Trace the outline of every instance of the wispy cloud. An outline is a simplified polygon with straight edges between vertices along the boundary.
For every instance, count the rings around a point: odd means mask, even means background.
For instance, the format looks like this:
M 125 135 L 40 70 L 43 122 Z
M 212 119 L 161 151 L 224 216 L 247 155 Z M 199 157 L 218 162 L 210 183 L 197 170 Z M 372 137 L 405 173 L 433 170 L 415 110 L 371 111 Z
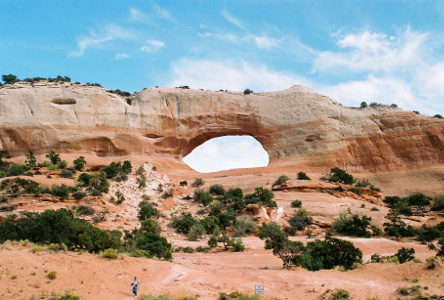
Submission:
M 120 60 L 132 57 L 128 54 L 124 53 L 120 53 L 115 55 L 115 59 Z
M 146 14 L 139 10 L 135 8 L 130 8 L 129 12 L 130 18 L 131 21 L 140 22 L 144 23 L 148 21 L 150 17 Z
M 237 27 L 243 30 L 245 30 L 245 28 L 241 21 L 236 17 L 231 14 L 231 13 L 226 10 L 223 10 L 221 13 L 224 18 L 231 23 Z
M 154 52 L 165 46 L 164 42 L 156 40 L 147 40 L 146 43 L 148 44 L 140 48 L 141 51 L 146 52 Z
M 166 20 L 173 21 L 174 21 L 170 11 L 168 10 L 163 8 L 156 4 L 154 4 L 153 7 L 154 10 L 156 15 L 161 18 Z
M 77 50 L 71 52 L 70 55 L 78 57 L 84 55 L 85 51 L 89 48 L 98 48 L 102 47 L 104 43 L 114 40 L 121 39 L 127 39 L 132 37 L 133 35 L 131 32 L 120 26 L 115 24 L 109 24 L 98 30 L 90 30 L 89 36 L 85 36 L 78 39 L 78 45 Z
M 276 91 L 286 89 L 297 84 L 309 84 L 308 80 L 298 76 L 275 71 L 268 69 L 265 65 L 251 64 L 244 61 L 224 61 L 183 59 L 172 64 L 171 75 L 172 79 L 167 86 L 173 86 L 188 85 L 193 88 L 202 88 L 214 90 L 225 89 L 236 91 L 243 91 L 246 87 L 258 92 L 263 91 Z

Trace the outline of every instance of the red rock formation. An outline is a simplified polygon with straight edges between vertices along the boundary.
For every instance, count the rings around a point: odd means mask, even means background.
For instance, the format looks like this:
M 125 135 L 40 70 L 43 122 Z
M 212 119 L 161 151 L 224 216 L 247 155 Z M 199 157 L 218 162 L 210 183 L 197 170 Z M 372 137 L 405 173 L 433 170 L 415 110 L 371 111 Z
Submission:
M 88 153 L 100 156 L 123 155 L 165 155 L 179 159 L 192 151 L 195 147 L 212 138 L 227 135 L 251 135 L 258 140 L 269 154 L 271 165 L 290 164 L 324 168 L 337 166 L 351 170 L 382 171 L 444 164 L 444 120 L 433 118 L 394 108 L 381 107 L 360 109 L 346 108 L 329 98 L 302 86 L 295 86 L 285 91 L 245 95 L 241 93 L 159 88 L 146 89 L 132 96 L 131 106 L 120 96 L 106 92 L 103 88 L 67 83 L 56 83 L 40 82 L 33 85 L 24 82 L 0 87 L 0 151 L 11 156 L 25 155 L 29 149 L 40 154 L 51 151 Z

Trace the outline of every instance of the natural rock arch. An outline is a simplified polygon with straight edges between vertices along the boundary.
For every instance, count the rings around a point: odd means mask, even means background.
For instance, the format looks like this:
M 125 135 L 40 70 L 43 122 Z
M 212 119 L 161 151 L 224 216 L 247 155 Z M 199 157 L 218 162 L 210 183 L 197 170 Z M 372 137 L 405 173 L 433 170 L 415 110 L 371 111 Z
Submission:
M 10 156 L 23 155 L 32 150 L 37 154 L 51 151 L 95 153 L 100 156 L 123 155 L 161 155 L 180 159 L 198 145 L 209 139 L 224 135 L 251 135 L 261 143 L 270 156 L 270 164 L 287 163 L 323 168 L 336 166 L 373 171 L 400 169 L 414 166 L 418 167 L 444 163 L 444 120 L 387 107 L 377 107 L 361 109 L 346 108 L 329 98 L 302 86 L 294 86 L 286 91 L 246 95 L 242 93 L 160 88 L 146 89 L 132 96 L 130 105 L 121 97 L 98 87 L 88 87 L 71 83 L 55 83 L 41 82 L 33 85 L 22 82 L 11 85 L 5 85 L 0 88 L 0 151 Z M 68 105 L 56 99 L 72 99 Z

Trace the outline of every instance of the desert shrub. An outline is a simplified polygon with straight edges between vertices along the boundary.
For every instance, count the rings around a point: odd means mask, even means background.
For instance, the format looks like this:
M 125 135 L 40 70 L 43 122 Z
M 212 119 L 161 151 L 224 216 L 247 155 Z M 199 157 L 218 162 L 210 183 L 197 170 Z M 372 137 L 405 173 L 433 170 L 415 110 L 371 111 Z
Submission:
M 10 74 L 6 75 L 2 75 L 2 81 L 6 84 L 12 84 L 16 82 L 20 81 L 20 79 L 18 79 L 16 75 Z
M 291 207 L 294 208 L 298 208 L 302 206 L 302 202 L 299 200 L 295 200 L 291 202 Z
M 0 212 L 9 212 L 14 210 L 18 207 L 15 205 L 7 205 L 9 206 L 4 206 L 0 207 Z
M 204 185 L 204 180 L 200 178 L 195 178 L 195 179 L 191 186 L 193 187 L 197 187 L 198 188 Z
M 367 188 L 367 187 L 371 186 L 371 184 L 369 180 L 365 179 L 361 180 L 355 183 L 355 187 Z
M 6 172 L 7 176 L 17 176 L 22 174 L 28 171 L 30 168 L 29 166 L 24 164 L 19 164 L 15 163 L 11 165 L 10 166 Z
M 61 160 L 60 155 L 54 151 L 49 152 L 46 156 L 49 160 L 52 165 L 57 165 Z
M 104 258 L 115 259 L 117 259 L 118 255 L 118 250 L 110 248 L 109 248 L 105 250 L 102 255 Z
M 75 294 L 72 294 L 68 292 L 60 296 L 57 300 L 79 300 L 80 298 L 81 297 Z
M 245 245 L 244 247 L 243 243 L 241 239 L 236 239 L 232 238 L 230 241 L 230 246 L 232 246 L 234 252 L 243 252 L 245 249 Z
M 414 248 L 409 248 L 409 249 L 402 247 L 402 248 L 398 250 L 398 252 L 393 256 L 397 256 L 400 264 L 401 264 L 414 259 L 415 258 L 414 253 L 415 255 L 415 251 Z
M 61 160 L 57 165 L 60 169 L 65 169 L 67 166 L 67 162 L 65 160 Z
M 140 221 L 143 221 L 148 219 L 152 217 L 156 217 L 160 216 L 160 212 L 155 208 L 153 204 L 145 200 L 144 200 L 139 203 L 139 207 L 138 218 Z
M 122 172 L 120 172 L 115 178 L 116 181 L 119 182 L 126 181 L 128 179 L 128 175 L 126 173 Z
M 408 200 L 409 205 L 422 206 L 429 205 L 430 203 L 430 202 L 423 193 L 416 193 L 411 195 L 407 198 Z
M 17 224 L 6 222 L 0 223 L 0 243 L 8 239 L 13 240 L 27 239 L 32 242 L 36 243 L 51 244 L 49 243 L 64 244 L 70 249 L 83 249 L 90 252 L 97 252 L 109 248 L 119 248 L 121 244 L 120 238 L 122 232 L 116 231 L 102 230 L 81 219 L 74 217 L 71 211 L 64 209 L 55 210 L 47 210 L 42 213 L 23 213 L 23 217 L 19 218 Z
M 304 208 L 298 208 L 300 209 L 296 210 L 296 215 L 290 218 L 289 221 L 289 226 L 284 228 L 285 233 L 289 234 L 290 235 L 295 235 L 297 231 L 302 230 L 303 230 L 308 226 L 312 224 L 312 219 Z
M 433 198 L 433 204 L 431 208 L 432 211 L 444 211 L 444 195 L 438 195 Z
M 345 241 L 327 236 L 325 240 L 317 240 L 310 242 L 305 246 L 300 242 L 296 241 L 290 241 L 285 233 L 280 231 L 280 227 L 277 223 L 263 224 L 259 236 L 261 239 L 265 239 L 265 249 L 272 249 L 274 255 L 278 256 L 284 263 L 284 267 L 293 266 L 300 266 L 309 270 L 314 271 L 322 269 L 332 269 L 337 266 L 343 266 L 347 270 L 352 268 L 354 263 L 362 263 L 362 252 L 354 246 L 351 242 Z
M 201 220 L 200 221 L 201 226 L 202 225 L 205 230 L 205 233 L 210 234 L 214 234 L 218 232 L 220 228 L 219 227 L 220 221 L 218 217 L 214 216 L 209 216 Z
M 79 171 L 83 171 L 84 167 L 86 163 L 85 157 L 81 156 L 79 157 L 73 161 L 74 166 L 75 170 Z
M 407 216 L 411 216 L 413 214 L 411 209 L 410 206 L 410 202 L 408 198 L 401 198 L 398 196 L 387 196 L 384 200 L 388 205 L 391 209 L 397 210 L 399 213 Z
M 52 270 L 48 272 L 47 277 L 52 280 L 54 280 L 56 278 L 57 272 L 56 270 Z
M 91 192 L 91 196 L 102 196 L 102 192 L 96 189 L 93 189 Z
M 306 173 L 302 172 L 298 172 L 297 175 L 297 179 L 300 180 L 311 180 L 309 176 Z
M 188 234 L 188 233 L 193 225 L 197 224 L 199 222 L 190 214 L 192 213 L 186 213 L 182 212 L 182 214 L 178 217 L 174 216 L 172 219 L 170 224 L 172 228 L 173 228 L 177 231 L 176 232 L 183 234 Z
M 182 186 L 187 186 L 187 184 L 188 184 L 186 180 L 182 181 L 180 181 L 179 185 Z
M 245 205 L 252 204 L 257 204 L 262 206 L 273 207 L 277 207 L 277 203 L 273 200 L 272 199 L 274 198 L 274 194 L 269 190 L 261 187 L 258 187 L 253 194 L 247 194 L 244 198 L 244 203 Z
M 254 234 L 257 230 L 258 227 L 256 223 L 248 216 L 244 215 L 244 216 L 237 217 L 234 223 L 234 232 L 233 236 L 235 237 L 239 237 L 246 236 Z
M 59 170 L 59 166 L 57 165 L 50 165 L 46 168 L 50 171 L 54 171 Z
M 116 191 L 115 195 L 117 199 L 116 204 L 118 204 L 118 205 L 123 203 L 126 200 L 124 194 L 119 190 L 117 191 Z
M 347 173 L 346 171 L 341 169 L 337 167 L 333 168 L 331 168 L 330 173 L 328 176 L 328 180 L 333 182 L 337 182 L 345 184 L 349 184 L 349 185 L 353 184 L 354 180 L 353 176 L 352 175 Z
M 93 178 L 94 177 L 86 173 L 83 173 L 79 175 L 78 179 L 77 179 L 79 183 L 83 186 L 89 186 Z
M 196 189 L 194 192 L 193 196 L 194 200 L 199 202 L 206 206 L 212 202 L 213 200 L 213 199 L 212 195 L 208 192 L 206 192 L 202 189 Z
M 190 229 L 187 236 L 190 241 L 195 241 L 201 239 L 205 233 L 205 228 L 199 223 L 195 223 Z
M 363 193 L 362 189 L 361 188 L 357 188 L 353 187 L 346 190 L 349 191 L 350 191 L 358 195 L 362 195 Z
M 77 214 L 82 215 L 91 215 L 95 214 L 95 212 L 94 208 L 88 206 L 82 205 L 81 205 L 76 209 Z
M 63 184 L 59 186 L 55 185 L 52 185 L 51 188 L 51 194 L 57 197 L 61 197 L 63 199 L 67 199 L 69 195 L 69 187 L 64 184 Z
M 436 239 L 443 237 L 444 235 L 440 229 L 435 227 L 430 228 L 425 224 L 423 224 L 421 228 L 417 230 L 416 234 L 418 235 L 417 240 L 423 242 L 423 243 L 430 242 Z
M 444 117 L 440 114 L 436 114 L 432 117 L 434 118 L 438 118 L 441 119 Z
M 219 195 L 223 196 L 225 194 L 225 190 L 222 185 L 217 184 L 215 185 L 210 186 L 209 191 L 210 194 L 215 195 Z
M 333 300 L 344 300 L 351 299 L 350 294 L 347 290 L 343 289 L 336 289 L 331 295 L 330 299 Z
M 366 216 L 362 216 L 362 218 L 357 214 L 350 214 L 346 212 L 340 212 L 339 216 L 336 220 L 332 222 L 331 227 L 332 234 L 349 236 L 366 237 L 370 237 L 371 233 L 366 229 L 370 224 L 371 218 Z
M 121 163 L 119 162 L 112 162 L 102 170 L 105 172 L 106 176 L 107 179 L 111 179 L 115 177 L 119 172 L 121 169 Z
M 364 101 L 362 103 L 361 101 L 360 108 L 365 108 L 369 105 Z
M 291 179 L 289 177 L 285 175 L 280 175 L 282 176 L 279 176 L 277 180 L 274 182 L 272 186 L 275 187 L 273 186 L 281 185 L 287 181 Z
M 38 183 L 32 180 L 30 180 L 19 178 L 15 178 L 13 179 L 7 179 L 3 180 L 0 184 L 0 190 L 6 190 L 7 193 L 14 194 L 26 193 L 31 194 L 37 194 L 41 192 L 41 189 Z
M 88 195 L 84 192 L 79 191 L 72 193 L 72 197 L 73 197 L 75 198 L 73 199 L 80 200 L 86 197 Z
M 393 236 L 397 239 L 401 238 L 402 237 L 407 237 L 414 236 L 414 231 L 412 227 L 410 226 L 406 226 L 405 222 L 402 221 L 399 211 L 395 209 L 390 209 L 390 210 L 386 217 L 384 217 L 390 221 L 383 224 L 384 228 L 384 230 L 389 236 Z
M 60 172 L 59 176 L 63 178 L 72 178 L 73 174 L 71 170 L 65 169 L 64 169 Z
M 116 94 L 123 97 L 127 97 L 131 96 L 131 93 L 124 91 L 119 90 L 121 89 L 118 89 L 114 90 L 107 90 L 108 93 L 111 93 Z
M 138 187 L 141 188 L 145 188 L 146 186 L 146 176 L 144 174 L 140 174 L 136 179 L 138 184 Z
M 141 223 L 141 227 L 138 229 L 134 229 L 131 233 L 127 232 L 124 239 L 124 249 L 128 252 L 133 253 L 137 253 L 144 256 L 149 258 L 154 257 L 161 259 L 168 260 L 172 260 L 172 247 L 164 237 L 160 236 L 160 227 L 156 221 L 151 219 L 147 219 Z
M 211 236 L 209 240 L 208 239 L 208 243 L 209 247 L 213 247 L 212 248 L 217 246 L 217 238 L 215 236 Z
M 253 93 L 253 91 L 247 88 L 247 89 L 244 90 L 244 94 L 247 95 L 248 94 Z

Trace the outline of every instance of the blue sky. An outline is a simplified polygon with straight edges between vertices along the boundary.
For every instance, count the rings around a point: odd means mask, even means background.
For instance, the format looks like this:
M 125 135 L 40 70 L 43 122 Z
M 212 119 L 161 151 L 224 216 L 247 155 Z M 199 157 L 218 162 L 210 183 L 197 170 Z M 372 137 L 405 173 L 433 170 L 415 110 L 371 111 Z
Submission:
M 2 0 L 0 7 L 0 74 L 14 74 L 21 78 L 40 76 L 44 77 L 69 76 L 74 81 L 99 83 L 106 88 L 135 92 L 147 87 L 161 86 L 170 87 L 188 85 L 192 88 L 239 90 L 249 88 L 257 92 L 282 90 L 297 84 L 302 84 L 327 95 L 347 106 L 358 106 L 363 101 L 389 104 L 396 103 L 399 107 L 431 115 L 444 112 L 444 1 L 339 1 L 335 0 L 283 1 L 260 0 L 244 1 L 130 1 L 94 0 L 58 1 Z

